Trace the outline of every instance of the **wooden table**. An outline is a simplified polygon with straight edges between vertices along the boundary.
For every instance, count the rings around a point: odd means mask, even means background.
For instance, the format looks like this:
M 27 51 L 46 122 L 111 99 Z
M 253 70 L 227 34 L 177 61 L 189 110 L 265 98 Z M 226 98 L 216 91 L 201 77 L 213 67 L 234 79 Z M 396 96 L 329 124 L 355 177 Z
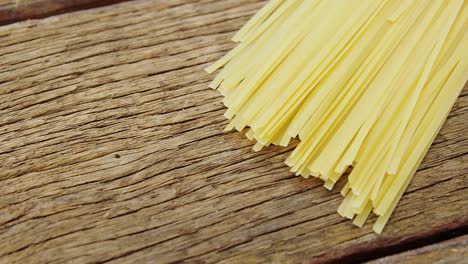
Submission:
M 373 261 L 377 263 L 407 262 L 412 263 L 468 263 L 468 241 L 468 88 L 463 92 L 382 235 L 373 234 L 370 223 L 360 230 L 335 212 L 342 199 L 337 190 L 329 192 L 315 179 L 306 180 L 292 175 L 283 162 L 291 149 L 271 147 L 258 153 L 251 151 L 252 143 L 238 133 L 222 133 L 226 122 L 220 95 L 206 86 L 213 77 L 203 72 L 204 68 L 234 46 L 229 39 L 266 1 L 262 0 L 142 0 L 92 8 L 120 1 L 0 0 L 0 23 L 7 24 L 0 27 L 0 179 L 0 263 L 165 263 L 169 262 L 206 263 L 295 263 Z M 42 19 L 11 23 L 31 17 Z M 77 13 L 68 11 L 90 7 Z

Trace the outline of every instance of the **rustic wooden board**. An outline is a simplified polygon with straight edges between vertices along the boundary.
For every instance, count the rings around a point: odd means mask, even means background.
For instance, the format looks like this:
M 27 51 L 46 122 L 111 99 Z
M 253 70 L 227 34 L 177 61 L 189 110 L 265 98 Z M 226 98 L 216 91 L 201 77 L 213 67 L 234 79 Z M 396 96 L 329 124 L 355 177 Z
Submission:
M 201 70 L 234 46 L 228 39 L 266 1 L 258 0 L 143 0 L 0 27 L 0 160 L 2 165 L 0 195 L 0 263 L 100 262 L 191 261 L 222 262 L 309 261 L 368 260 L 425 244 L 435 237 L 448 238 L 467 233 L 468 123 L 468 91 L 466 87 L 382 235 L 372 233 L 370 223 L 360 230 L 337 214 L 336 209 L 342 199 L 338 191 L 327 192 L 318 180 L 294 177 L 283 162 L 291 149 L 271 147 L 257 154 L 251 150 L 252 143 L 237 133 L 223 133 L 224 120 L 220 94 L 206 87 L 211 78 Z
M 41 18 L 49 16 L 68 12 L 76 10 L 93 8 L 126 1 L 128 0 L 0 0 L 0 25 L 24 20 L 28 19 Z
M 420 263 L 468 263 L 468 235 L 463 236 L 439 243 L 403 253 L 390 256 L 373 261 L 368 263 L 378 264 L 397 263 L 419 264 Z

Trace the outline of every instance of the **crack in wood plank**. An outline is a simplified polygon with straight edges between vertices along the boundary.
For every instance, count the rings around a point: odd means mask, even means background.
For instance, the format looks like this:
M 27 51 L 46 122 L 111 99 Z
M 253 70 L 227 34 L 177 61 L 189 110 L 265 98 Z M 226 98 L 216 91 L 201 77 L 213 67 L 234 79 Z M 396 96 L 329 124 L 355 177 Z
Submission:
M 0 25 L 4 25 L 29 19 L 35 19 L 48 17 L 54 15 L 81 10 L 105 6 L 124 2 L 130 0 L 69 0 L 65 1 L 61 0 L 0 0 Z

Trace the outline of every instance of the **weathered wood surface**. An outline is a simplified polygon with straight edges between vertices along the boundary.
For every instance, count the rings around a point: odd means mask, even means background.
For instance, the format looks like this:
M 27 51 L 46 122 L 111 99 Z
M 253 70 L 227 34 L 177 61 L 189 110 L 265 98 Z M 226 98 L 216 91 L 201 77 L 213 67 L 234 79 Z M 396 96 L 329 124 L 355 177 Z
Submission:
M 201 70 L 234 46 L 229 38 L 265 1 L 255 0 L 142 0 L 117 5 L 0 27 L 0 180 L 0 263 L 121 262 L 169 261 L 206 262 L 245 262 L 286 261 L 294 263 L 307 261 L 368 260 L 427 244 L 434 236 L 450 238 L 467 232 L 468 123 L 468 89 L 465 89 L 382 235 L 372 233 L 370 223 L 360 230 L 337 214 L 336 209 L 342 199 L 337 191 L 327 192 L 318 180 L 294 177 L 283 163 L 290 149 L 272 147 L 257 153 L 251 150 L 252 143 L 237 133 L 222 133 L 225 124 L 220 94 L 206 87 L 212 77 Z
M 93 8 L 126 1 L 128 0 L 0 0 L 0 25 L 30 19 L 41 18 L 49 16 L 68 12 L 76 10 Z
M 463 236 L 439 243 L 414 250 L 390 256 L 369 262 L 369 264 L 406 263 L 408 264 L 433 263 L 468 263 L 468 235 Z

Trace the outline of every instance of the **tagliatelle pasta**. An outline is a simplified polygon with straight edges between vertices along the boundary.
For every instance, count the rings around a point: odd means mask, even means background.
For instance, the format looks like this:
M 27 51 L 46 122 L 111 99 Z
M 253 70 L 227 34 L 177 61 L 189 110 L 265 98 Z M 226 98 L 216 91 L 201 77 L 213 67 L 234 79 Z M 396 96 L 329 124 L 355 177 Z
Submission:
M 210 85 L 222 93 L 227 110 L 225 116 L 231 120 L 226 130 L 247 130 L 246 137 L 257 142 L 253 149 L 257 151 L 271 144 L 287 146 L 292 138 L 298 137 L 300 141 L 286 161 L 293 173 L 307 178 L 311 176 L 321 179 L 327 189 L 332 189 L 351 166 L 352 170 L 341 193 L 345 197 L 338 209 L 339 214 L 354 221 L 361 228 L 372 211 L 378 218 L 373 228 L 376 233 L 381 232 L 455 102 L 468 77 L 468 37 L 468 4 L 463 0 L 348 0 L 271 0 L 233 38 L 239 45 L 206 70 L 210 73 L 222 69 Z

